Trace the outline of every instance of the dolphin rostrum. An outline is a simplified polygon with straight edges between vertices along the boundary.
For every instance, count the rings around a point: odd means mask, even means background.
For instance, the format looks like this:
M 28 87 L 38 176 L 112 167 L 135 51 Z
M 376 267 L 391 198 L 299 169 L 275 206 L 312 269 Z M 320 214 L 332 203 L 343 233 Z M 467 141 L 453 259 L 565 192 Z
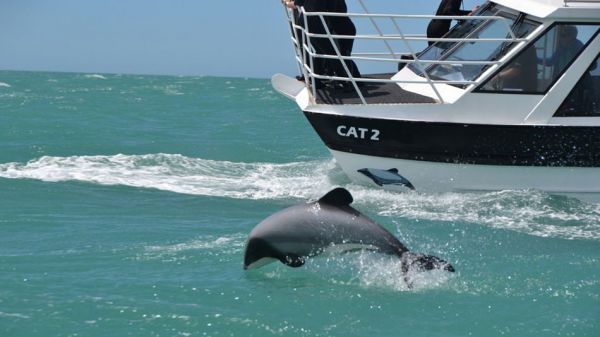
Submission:
M 411 267 L 420 270 L 442 269 L 454 273 L 454 269 L 449 263 L 434 256 L 412 253 L 394 236 L 383 227 L 362 214 L 350 206 L 353 201 L 352 195 L 346 190 L 342 188 L 336 188 L 317 201 L 290 207 L 273 214 L 264 220 L 252 230 L 247 241 L 244 259 L 244 269 L 258 268 L 268 263 L 278 260 L 291 267 L 300 267 L 305 263 L 305 259 L 332 250 L 336 251 L 369 250 L 395 256 L 401 259 L 403 272 L 407 272 Z

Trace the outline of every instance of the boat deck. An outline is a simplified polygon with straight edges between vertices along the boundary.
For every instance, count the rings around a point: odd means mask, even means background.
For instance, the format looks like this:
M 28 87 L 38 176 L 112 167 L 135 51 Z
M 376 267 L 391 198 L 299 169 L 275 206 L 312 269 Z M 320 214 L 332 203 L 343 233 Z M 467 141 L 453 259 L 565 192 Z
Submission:
M 432 104 L 437 102 L 432 98 L 404 90 L 396 83 L 383 82 L 379 83 L 371 82 L 356 82 L 361 84 L 360 89 L 367 104 Z M 318 104 L 342 105 L 343 104 L 363 104 L 358 94 L 350 82 L 332 82 L 329 84 L 332 84 L 316 90 L 316 100 Z M 389 73 L 387 74 L 375 74 L 363 75 L 363 78 L 382 79 L 389 79 L 396 74 Z

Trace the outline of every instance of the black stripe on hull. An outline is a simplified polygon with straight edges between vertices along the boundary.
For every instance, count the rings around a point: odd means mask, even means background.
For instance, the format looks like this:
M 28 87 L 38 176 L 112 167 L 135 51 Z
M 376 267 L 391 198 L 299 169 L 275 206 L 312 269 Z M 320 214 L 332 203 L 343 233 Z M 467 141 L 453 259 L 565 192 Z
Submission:
M 325 114 L 305 111 L 305 115 L 326 145 L 333 150 L 372 156 L 444 163 L 490 165 L 561 167 L 600 167 L 600 127 L 580 126 L 498 125 L 465 124 L 376 119 Z

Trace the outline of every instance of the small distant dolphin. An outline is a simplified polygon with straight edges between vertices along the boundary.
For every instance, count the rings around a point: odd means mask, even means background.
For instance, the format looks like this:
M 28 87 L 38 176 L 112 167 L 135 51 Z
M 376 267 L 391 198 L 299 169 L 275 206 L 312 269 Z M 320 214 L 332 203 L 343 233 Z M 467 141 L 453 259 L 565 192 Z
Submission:
M 411 190 L 415 190 L 415 188 L 409 180 L 400 175 L 398 170 L 394 168 L 388 170 L 372 169 L 368 168 L 364 168 L 357 171 L 368 177 L 373 180 L 373 182 L 380 186 L 389 185 L 396 185 L 405 186 Z
M 300 267 L 305 263 L 305 259 L 331 250 L 343 252 L 357 250 L 369 250 L 396 256 L 402 260 L 402 269 L 405 274 L 411 267 L 420 270 L 442 269 L 454 273 L 454 269 L 449 263 L 434 256 L 412 253 L 395 237 L 391 233 L 350 206 L 353 201 L 352 195 L 346 190 L 342 188 L 336 188 L 317 201 L 290 207 L 276 213 L 265 219 L 252 230 L 247 241 L 244 259 L 244 269 L 258 268 L 277 260 L 291 267 Z

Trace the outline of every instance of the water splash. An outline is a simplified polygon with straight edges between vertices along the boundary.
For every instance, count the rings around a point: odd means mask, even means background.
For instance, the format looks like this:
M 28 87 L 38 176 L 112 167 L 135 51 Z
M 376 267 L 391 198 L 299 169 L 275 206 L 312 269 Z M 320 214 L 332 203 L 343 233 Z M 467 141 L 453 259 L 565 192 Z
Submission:
M 378 289 L 395 292 L 418 291 L 426 291 L 446 286 L 454 278 L 455 274 L 440 270 L 424 271 L 411 269 L 406 273 L 402 273 L 402 261 L 394 256 L 390 256 L 368 251 L 361 251 L 345 254 L 329 254 L 309 259 L 303 268 L 303 275 L 307 274 L 333 284 L 350 287 L 358 287 L 368 289 Z M 261 273 L 268 279 L 289 280 L 294 277 L 295 270 L 275 262 L 273 266 L 264 268 L 253 273 Z

